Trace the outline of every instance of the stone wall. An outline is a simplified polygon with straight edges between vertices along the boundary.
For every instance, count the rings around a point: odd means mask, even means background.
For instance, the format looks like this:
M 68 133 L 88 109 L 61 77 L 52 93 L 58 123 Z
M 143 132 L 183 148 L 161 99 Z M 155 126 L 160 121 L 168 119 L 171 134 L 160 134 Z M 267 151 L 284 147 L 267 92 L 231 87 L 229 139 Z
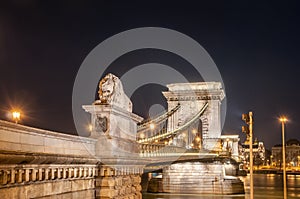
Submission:
M 141 177 L 142 169 L 134 169 L 134 167 L 123 168 L 117 170 L 109 167 L 103 166 L 101 169 L 100 176 L 96 180 L 96 198 L 107 199 L 142 199 L 141 189 L 142 191 L 141 182 Z

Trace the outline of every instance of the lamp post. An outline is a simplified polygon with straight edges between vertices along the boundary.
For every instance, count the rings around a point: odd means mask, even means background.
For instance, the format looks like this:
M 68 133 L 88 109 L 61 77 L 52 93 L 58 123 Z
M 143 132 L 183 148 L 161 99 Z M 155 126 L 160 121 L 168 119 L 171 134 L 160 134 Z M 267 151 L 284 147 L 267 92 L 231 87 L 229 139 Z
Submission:
M 286 178 L 286 166 L 285 149 L 285 123 L 287 122 L 287 118 L 286 117 L 282 117 L 278 120 L 280 120 L 282 127 L 282 151 L 283 163 L 282 161 L 283 167 L 283 184 L 284 188 L 283 186 L 284 192 L 284 199 L 287 199 L 287 195 Z
M 248 140 L 249 138 L 249 147 L 250 171 L 250 199 L 253 199 L 254 197 L 254 192 L 253 175 L 253 112 L 250 111 L 248 114 L 242 114 L 242 120 L 249 126 L 242 126 L 242 132 L 246 133 L 247 137 Z

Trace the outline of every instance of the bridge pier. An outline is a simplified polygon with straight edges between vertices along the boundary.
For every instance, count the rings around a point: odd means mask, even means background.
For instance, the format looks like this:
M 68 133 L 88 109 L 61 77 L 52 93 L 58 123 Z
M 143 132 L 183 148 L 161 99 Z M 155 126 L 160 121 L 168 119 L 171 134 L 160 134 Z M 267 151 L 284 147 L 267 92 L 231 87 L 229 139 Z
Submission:
M 195 82 L 191 83 L 176 83 L 167 85 L 168 91 L 163 92 L 163 94 L 167 100 L 168 106 L 168 111 L 172 110 L 175 107 L 179 104 L 181 105 L 174 118 L 171 119 L 168 124 L 168 132 L 178 128 L 182 126 L 190 120 L 193 116 L 197 114 L 206 103 L 208 103 L 208 107 L 204 113 L 199 119 L 201 120 L 197 122 L 201 125 L 194 129 L 200 133 L 201 139 L 201 143 L 200 148 L 206 150 L 217 150 L 218 146 L 218 140 L 221 136 L 221 101 L 224 99 L 225 95 L 224 91 L 220 82 Z M 176 145 L 181 142 L 185 143 L 187 149 L 193 147 L 188 140 L 188 136 L 183 136 L 179 135 L 174 138 L 178 143 L 172 143 Z
M 220 195 L 231 194 L 244 194 L 244 184 L 237 176 L 232 176 L 237 174 L 226 175 L 225 166 L 220 160 L 208 159 L 202 159 L 202 160 L 190 162 L 178 162 L 171 165 L 163 168 L 162 188 L 164 192 L 173 193 L 205 194 L 216 194 Z

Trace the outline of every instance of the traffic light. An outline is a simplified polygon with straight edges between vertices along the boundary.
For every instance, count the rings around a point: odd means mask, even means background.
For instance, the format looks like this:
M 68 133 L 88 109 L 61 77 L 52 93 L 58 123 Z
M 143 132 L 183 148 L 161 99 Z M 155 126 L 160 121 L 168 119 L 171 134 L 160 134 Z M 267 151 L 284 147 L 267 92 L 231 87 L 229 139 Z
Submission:
M 250 132 L 249 130 L 249 127 L 247 126 L 242 126 L 242 132 L 246 134 L 248 137 Z
M 248 136 L 250 136 L 250 128 L 252 128 L 252 123 L 253 119 L 252 116 L 252 112 L 247 113 L 249 114 L 242 114 L 242 120 L 248 125 L 246 126 L 242 126 L 242 132 L 246 134 Z
M 249 124 L 250 120 L 250 114 L 242 114 L 242 120 L 245 121 L 246 124 Z

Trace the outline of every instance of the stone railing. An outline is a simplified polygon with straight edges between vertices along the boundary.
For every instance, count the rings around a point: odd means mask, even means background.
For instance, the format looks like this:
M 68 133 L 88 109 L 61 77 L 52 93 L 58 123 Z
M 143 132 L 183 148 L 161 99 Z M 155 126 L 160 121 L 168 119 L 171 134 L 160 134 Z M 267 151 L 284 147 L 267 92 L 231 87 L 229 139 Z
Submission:
M 139 153 L 140 157 L 153 157 L 168 156 L 172 156 L 175 154 L 180 154 L 185 152 L 187 150 L 181 147 L 173 146 L 158 144 L 139 144 Z
M 71 179 L 80 179 L 93 178 L 98 176 L 98 168 L 94 165 L 0 165 L 0 185 L 1 187 L 28 183 L 42 181 L 48 181 L 62 179 L 60 180 L 66 179 L 70 180 Z
M 143 167 L 142 166 L 132 165 L 118 165 L 108 166 L 102 165 L 100 168 L 99 175 L 100 177 L 115 176 L 132 175 L 142 175 L 143 171 Z
M 0 120 L 0 151 L 16 152 L 29 153 L 40 153 L 50 155 L 50 154 L 67 156 L 76 154 L 78 156 L 88 156 L 95 155 L 95 145 L 96 141 L 95 139 L 65 134 L 31 127 L 26 126 Z

